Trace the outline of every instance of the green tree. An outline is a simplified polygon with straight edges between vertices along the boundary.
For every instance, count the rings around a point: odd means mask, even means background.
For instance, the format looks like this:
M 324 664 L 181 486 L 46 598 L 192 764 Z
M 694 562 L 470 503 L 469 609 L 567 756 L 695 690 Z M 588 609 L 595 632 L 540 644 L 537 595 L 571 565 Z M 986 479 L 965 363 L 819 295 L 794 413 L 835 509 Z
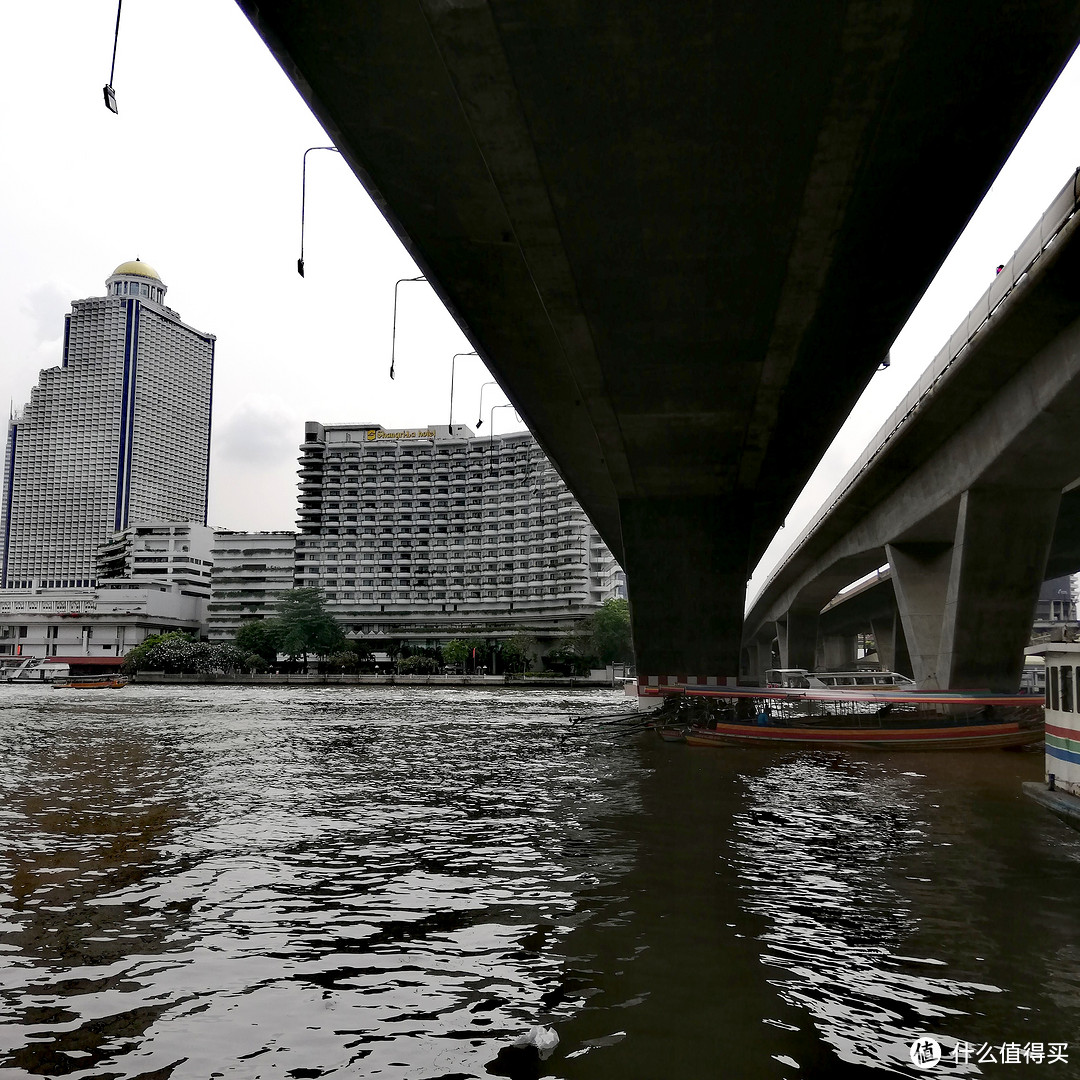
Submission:
M 544 658 L 545 665 L 550 670 L 563 675 L 580 676 L 587 675 L 592 664 L 592 657 L 584 655 L 579 651 L 581 639 L 577 635 L 569 634 L 563 638 L 562 642 L 550 650 Z
M 634 658 L 629 609 L 627 599 L 613 598 L 607 601 L 585 621 L 589 652 L 597 657 L 602 665 L 621 662 L 632 663 Z
M 123 670 L 131 675 L 143 670 L 166 670 L 163 666 L 174 655 L 178 656 L 181 643 L 189 643 L 194 640 L 190 634 L 177 631 L 149 636 L 125 656 Z
M 244 622 L 239 628 L 235 637 L 235 646 L 246 653 L 254 653 L 270 665 L 277 660 L 282 628 L 278 619 L 252 619 Z
M 325 597 L 320 590 L 313 588 L 295 588 L 284 594 L 278 604 L 276 617 L 281 629 L 278 645 L 281 651 L 293 658 L 301 657 L 306 665 L 308 655 L 326 656 L 340 651 L 346 646 L 346 638 L 340 626 L 327 609 Z
M 441 650 L 442 656 L 446 664 L 453 665 L 465 665 L 470 655 L 470 647 L 466 642 L 460 639 L 454 639 L 442 645 Z
M 536 648 L 535 638 L 519 632 L 500 644 L 498 652 L 501 666 L 504 671 L 517 672 L 524 672 L 530 667 Z
M 151 636 L 125 656 L 124 670 L 130 673 L 146 670 L 175 674 L 180 673 L 208 674 L 226 672 L 246 667 L 246 658 L 244 653 L 231 644 L 201 642 L 181 631 Z
M 399 674 L 411 674 L 424 675 L 437 674 L 439 670 L 439 664 L 434 658 L 421 654 L 414 654 L 398 662 L 397 669 Z

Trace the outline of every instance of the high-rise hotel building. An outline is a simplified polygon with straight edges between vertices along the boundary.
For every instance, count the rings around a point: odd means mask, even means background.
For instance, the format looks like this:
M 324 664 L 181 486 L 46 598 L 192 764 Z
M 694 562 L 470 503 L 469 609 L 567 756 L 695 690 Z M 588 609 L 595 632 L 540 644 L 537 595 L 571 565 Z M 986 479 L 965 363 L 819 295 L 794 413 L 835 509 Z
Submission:
M 434 641 L 456 632 L 488 627 L 494 632 L 555 633 L 587 615 L 612 596 L 625 596 L 625 580 L 618 564 L 529 432 L 479 437 L 465 426 L 388 430 L 377 424 L 325 424 L 308 422 L 301 451 L 295 585 L 321 588 L 346 630 L 361 637 L 406 636 Z
M 10 420 L 4 471 L 0 586 L 7 589 L 78 588 L 95 584 L 95 552 L 112 534 L 140 521 L 206 522 L 214 336 L 189 327 L 164 302 L 166 287 L 153 267 L 136 259 L 119 265 L 106 282 L 106 296 L 74 301 L 65 321 L 61 366 L 42 371 L 27 406 Z

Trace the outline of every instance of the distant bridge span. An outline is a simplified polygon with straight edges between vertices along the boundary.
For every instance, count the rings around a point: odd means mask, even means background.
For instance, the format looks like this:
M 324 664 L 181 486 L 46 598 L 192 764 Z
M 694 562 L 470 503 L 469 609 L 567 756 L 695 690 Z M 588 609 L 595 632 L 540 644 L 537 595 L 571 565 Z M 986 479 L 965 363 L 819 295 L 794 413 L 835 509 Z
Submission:
M 889 561 L 904 638 L 917 681 L 925 687 L 1016 689 L 1040 587 L 1050 562 L 1052 574 L 1080 569 L 1076 526 L 1080 467 L 1080 191 L 1078 171 L 808 527 L 802 533 L 749 611 L 746 626 L 750 667 L 761 667 L 757 646 L 771 641 L 779 625 L 784 666 L 813 666 L 819 613 L 840 588 Z
M 826 0 L 813 4 L 632 0 L 568 3 L 564 0 L 237 0 L 368 190 L 627 570 L 639 672 L 734 675 L 738 665 L 746 579 L 1080 37 L 1080 7 L 1071 0 Z

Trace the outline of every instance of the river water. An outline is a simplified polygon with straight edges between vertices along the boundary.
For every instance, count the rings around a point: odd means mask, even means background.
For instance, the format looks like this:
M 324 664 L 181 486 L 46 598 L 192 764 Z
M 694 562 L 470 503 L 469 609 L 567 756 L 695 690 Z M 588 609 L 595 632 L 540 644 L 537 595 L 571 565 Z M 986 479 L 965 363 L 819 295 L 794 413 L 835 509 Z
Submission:
M 888 754 L 695 749 L 605 727 L 569 726 L 567 716 L 621 709 L 622 696 L 608 691 L 485 691 L 393 688 L 129 687 L 120 692 L 0 686 L 0 1077 L 205 1080 L 210 1077 L 373 1077 L 426 1080 L 507 1075 L 592 1080 L 913 1076 L 1080 1076 L 1080 837 L 1020 795 L 1020 781 L 1041 776 L 1041 753 Z M 553 1026 L 561 1043 L 544 1064 L 507 1067 L 498 1052 L 533 1025 Z M 913 1065 L 908 1047 L 924 1034 L 939 1040 L 947 1059 L 925 1072 Z

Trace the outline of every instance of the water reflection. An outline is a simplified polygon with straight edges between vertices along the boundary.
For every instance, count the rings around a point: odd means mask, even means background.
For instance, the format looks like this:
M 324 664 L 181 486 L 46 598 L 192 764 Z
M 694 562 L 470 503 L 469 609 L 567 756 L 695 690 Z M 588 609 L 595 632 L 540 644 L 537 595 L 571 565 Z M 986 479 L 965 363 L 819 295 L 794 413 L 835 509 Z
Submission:
M 500 1041 L 559 1013 L 566 986 L 551 943 L 573 923 L 576 888 L 618 872 L 633 856 L 625 841 L 607 842 L 593 823 L 593 807 L 633 800 L 634 755 L 559 742 L 570 703 L 556 696 L 447 695 L 268 693 L 249 700 L 237 692 L 133 690 L 102 705 L 49 699 L 37 688 L 2 732 L 5 787 L 9 892 L 4 898 L 3 1065 L 31 1076 L 361 1075 L 398 1077 L 481 1075 Z
M 919 1076 L 909 1057 L 910 1043 L 922 1033 L 936 1037 L 948 1056 L 957 1043 L 974 1045 L 1066 1041 L 1080 1016 L 1076 979 L 1069 968 L 1070 991 L 1055 1010 L 1042 1008 L 1046 975 L 1059 980 L 1058 957 L 1047 956 L 1038 917 L 1059 918 L 1058 904 L 1041 907 L 1034 897 L 1042 891 L 1023 873 L 1024 855 L 1041 846 L 1058 872 L 1072 860 L 1073 840 L 1055 834 L 1055 825 L 1020 803 L 1018 774 L 1027 764 L 1019 754 L 859 756 L 800 755 L 771 761 L 765 769 L 741 777 L 745 798 L 736 818 L 731 857 L 748 912 L 765 918 L 761 961 L 775 971 L 770 979 L 782 1001 L 801 1010 L 840 1060 L 868 1069 Z M 1001 1049 L 986 1062 L 949 1062 L 949 1075 L 981 1075 L 1002 1061 Z M 1069 919 L 1068 937 L 1076 943 L 1076 917 Z M 1018 922 L 1015 913 L 1026 908 L 1032 917 Z M 1019 980 L 1017 967 L 1029 968 Z
M 997 987 L 935 977 L 932 967 L 942 962 L 898 955 L 901 945 L 914 933 L 918 920 L 910 901 L 893 886 L 892 875 L 927 843 L 926 824 L 907 778 L 893 774 L 885 764 L 821 755 L 778 762 L 761 774 L 745 778 L 745 809 L 736 815 L 735 866 L 746 895 L 746 911 L 768 917 L 761 962 L 777 970 L 773 980 L 782 1000 L 807 1012 L 817 1030 L 843 1061 L 890 1071 L 911 1066 L 908 1050 L 914 1033 L 942 1034 L 949 1018 L 962 1015 L 974 994 L 999 992 Z M 960 1064 L 953 1075 L 968 1075 L 979 1070 Z
M 1 687 L 0 822 L 4 868 L 0 898 L 0 1077 L 151 1078 L 374 1076 L 426 1080 L 487 1076 L 499 1049 L 534 1024 L 554 1024 L 561 1047 L 536 1075 L 585 1080 L 728 1076 L 746 1080 L 843 1080 L 884 1073 L 915 1076 L 906 1053 L 915 1034 L 935 1034 L 943 1043 L 1066 1042 L 1080 1027 L 1080 839 L 1020 796 L 1020 781 L 1040 773 L 1037 754 L 816 755 L 699 750 L 652 741 L 567 734 L 566 713 L 612 707 L 618 698 L 580 695 L 325 689 L 132 688 L 108 696 Z M 1041 1066 L 1048 1080 L 1080 1075 L 1080 1044 L 1071 1063 Z M 1020 1075 L 974 1062 L 947 1075 Z

